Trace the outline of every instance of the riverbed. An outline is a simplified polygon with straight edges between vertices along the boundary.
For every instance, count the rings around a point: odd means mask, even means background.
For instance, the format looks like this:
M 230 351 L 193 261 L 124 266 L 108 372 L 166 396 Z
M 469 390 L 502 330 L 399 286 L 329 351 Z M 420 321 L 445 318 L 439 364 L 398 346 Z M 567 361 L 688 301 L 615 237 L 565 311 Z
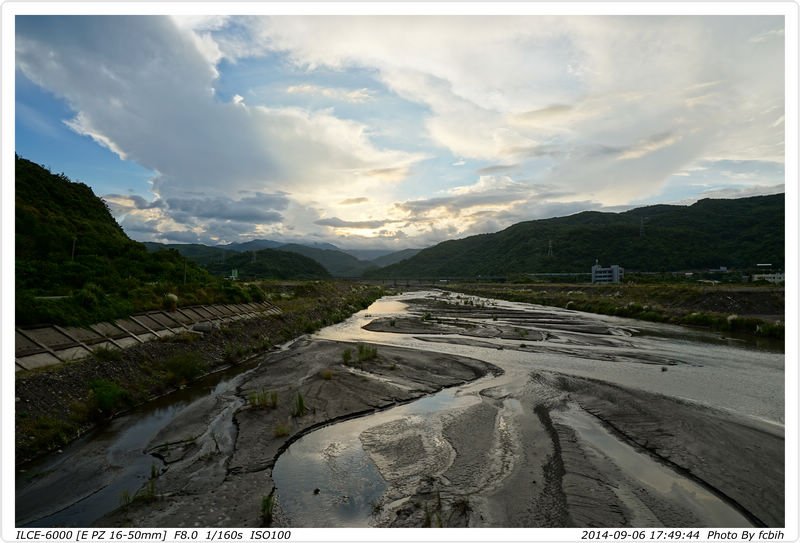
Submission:
M 555 527 L 568 526 L 783 526 L 784 356 L 698 330 L 427 290 L 382 299 L 345 321 L 301 339 L 279 352 L 266 353 L 250 367 L 158 409 L 147 408 L 17 474 L 17 521 L 19 525 L 252 526 L 262 525 L 386 527 L 439 526 Z M 267 520 L 262 504 L 270 495 L 275 505 Z

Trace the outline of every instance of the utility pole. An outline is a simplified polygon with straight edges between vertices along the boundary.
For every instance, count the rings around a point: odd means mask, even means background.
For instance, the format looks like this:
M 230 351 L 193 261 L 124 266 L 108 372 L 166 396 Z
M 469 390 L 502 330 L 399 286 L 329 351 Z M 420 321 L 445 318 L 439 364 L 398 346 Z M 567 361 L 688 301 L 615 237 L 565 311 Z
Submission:
M 649 218 L 645 217 L 642 217 L 640 221 L 640 238 L 643 238 L 645 233 L 644 222 Z
M 184 260 L 184 271 L 183 282 L 184 286 L 186 284 L 187 276 L 187 262 L 188 261 Z
M 71 261 L 74 262 L 75 249 L 76 247 L 77 236 L 74 236 L 73 239 L 71 255 Z

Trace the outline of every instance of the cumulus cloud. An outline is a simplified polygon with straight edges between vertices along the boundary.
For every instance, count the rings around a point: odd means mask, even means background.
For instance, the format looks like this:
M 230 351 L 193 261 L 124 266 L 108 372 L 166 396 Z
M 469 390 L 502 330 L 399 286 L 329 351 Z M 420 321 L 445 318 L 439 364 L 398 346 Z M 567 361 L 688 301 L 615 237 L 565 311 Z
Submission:
M 510 222 L 589 209 L 618 209 L 698 182 L 699 167 L 707 168 L 701 190 L 765 191 L 779 179 L 773 168 L 767 181 L 725 166 L 730 162 L 774 164 L 782 174 L 784 157 L 784 31 L 781 17 L 274 17 L 17 17 L 16 67 L 31 80 L 65 99 L 75 114 L 63 121 L 75 132 L 154 172 L 151 200 L 113 194 L 106 198 L 126 229 L 146 235 L 225 241 L 258 237 L 293 237 L 346 235 L 354 243 L 407 238 L 415 245 L 507 226 Z M 292 77 L 279 80 L 260 103 L 249 88 L 232 88 L 222 73 L 244 60 L 272 59 L 265 70 L 292 72 Z M 388 102 L 392 114 L 419 116 L 392 133 L 392 122 L 374 114 Z M 336 110 L 278 105 L 291 94 L 290 103 L 335 101 Z M 482 164 L 475 182 L 466 162 Z M 340 117 L 339 110 L 360 111 L 362 116 Z M 373 230 L 364 239 L 349 230 Z
M 204 39 L 211 39 L 210 32 L 226 24 L 224 20 L 196 22 L 180 27 L 171 19 L 159 17 L 77 17 L 63 18 L 21 17 L 17 19 L 16 59 L 18 69 L 34 82 L 63 97 L 76 114 L 66 122 L 75 132 L 89 137 L 110 150 L 155 172 L 152 191 L 169 204 L 165 211 L 206 218 L 226 218 L 273 222 L 282 218 L 273 211 L 259 212 L 251 199 L 225 200 L 226 196 L 241 189 L 273 193 L 287 189 L 300 200 L 325 191 L 346 195 L 374 190 L 401 179 L 421 155 L 374 146 L 363 123 L 335 117 L 332 112 L 248 105 L 238 95 L 229 103 L 215 99 L 214 86 L 218 73 L 207 52 L 198 46 L 196 28 L 208 29 Z M 192 192 L 206 193 L 208 200 L 195 200 L 188 195 Z
M 267 19 L 250 22 L 253 34 L 270 38 L 261 42 L 264 48 L 287 52 L 299 66 L 345 68 L 351 66 L 377 68 L 383 83 L 405 99 L 426 105 L 431 110 L 425 124 L 429 138 L 458 156 L 502 162 L 509 156 L 540 158 L 547 149 L 559 172 L 566 172 L 565 184 L 581 178 L 618 186 L 626 198 L 648 197 L 662 189 L 668 174 L 704 157 L 783 160 L 782 126 L 771 127 L 778 115 L 766 123 L 757 111 L 783 105 L 783 76 L 782 20 L 778 17 L 650 17 L 539 17 L 533 22 L 524 17 L 318 18 Z M 625 149 L 614 163 L 599 153 L 587 154 L 585 149 Z M 604 199 L 614 191 L 599 188 L 592 193 Z M 633 175 L 626 173 L 630 161 L 638 162 Z M 673 136 L 652 141 L 653 132 Z

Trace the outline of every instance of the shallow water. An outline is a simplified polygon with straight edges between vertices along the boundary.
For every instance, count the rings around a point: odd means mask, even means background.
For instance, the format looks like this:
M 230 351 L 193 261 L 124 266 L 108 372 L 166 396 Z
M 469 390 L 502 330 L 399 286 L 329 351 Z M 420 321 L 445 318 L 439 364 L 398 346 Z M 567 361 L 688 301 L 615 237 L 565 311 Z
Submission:
M 457 335 L 404 334 L 368 331 L 361 328 L 378 316 L 408 314 L 396 304 L 405 300 L 441 296 L 436 292 L 414 293 L 384 298 L 346 321 L 319 331 L 314 337 L 342 341 L 359 341 L 400 346 L 477 358 L 500 366 L 515 378 L 537 369 L 599 379 L 628 387 L 688 400 L 780 426 L 784 423 L 784 355 L 741 345 L 720 344 L 717 334 L 670 325 L 659 324 L 506 301 L 469 298 L 495 304 L 491 307 L 516 311 L 546 313 L 562 319 L 606 326 L 610 334 L 601 336 L 571 331 L 563 332 L 531 323 L 523 325 L 515 321 L 511 326 L 533 330 L 546 330 L 553 336 L 544 341 L 515 340 L 486 337 L 474 338 L 488 346 L 482 347 L 449 343 L 444 341 L 465 337 Z M 490 325 L 504 324 L 504 318 L 493 321 L 472 319 Z
M 273 475 L 281 508 L 291 517 L 293 524 L 308 527 L 340 526 L 367 527 L 383 493 L 387 487 L 386 482 L 368 453 L 363 449 L 360 437 L 365 430 L 407 417 L 419 418 L 472 404 L 479 400 L 476 396 L 462 393 L 457 389 L 446 389 L 416 401 L 365 417 L 351 420 L 322 428 L 303 437 L 291 445 L 275 464 Z
M 626 478 L 633 481 L 637 488 L 659 497 L 663 501 L 672 502 L 701 516 L 699 520 L 702 525 L 708 527 L 751 527 L 751 523 L 735 509 L 705 488 L 656 461 L 648 455 L 636 450 L 613 436 L 591 415 L 579 408 L 574 407 L 568 411 L 552 413 L 553 420 L 565 424 L 574 430 L 585 445 L 601 455 L 609 459 L 620 468 Z M 631 492 L 622 498 L 632 510 L 648 508 L 635 498 Z
M 295 526 L 367 526 L 375 522 L 374 511 L 386 482 L 362 444 L 361 435 L 392 421 L 423 413 L 430 425 L 448 410 L 462 408 L 477 401 L 476 392 L 492 388 L 512 389 L 527 381 L 532 370 L 542 370 L 600 379 L 625 386 L 689 400 L 768 423 L 775 433 L 782 433 L 783 411 L 783 355 L 719 342 L 717 336 L 679 327 L 646 323 L 648 334 L 642 334 L 637 321 L 592 315 L 501 301 L 494 302 L 494 307 L 515 311 L 545 311 L 562 319 L 574 319 L 609 328 L 601 343 L 595 335 L 574 330 L 562 332 L 547 325 L 552 335 L 543 341 L 516 340 L 482 337 L 467 344 L 451 343 L 465 338 L 457 334 L 426 335 L 368 331 L 361 328 L 379 316 L 406 316 L 409 310 L 400 303 L 405 299 L 422 297 L 421 292 L 382 300 L 344 322 L 321 330 L 315 337 L 341 341 L 360 341 L 416 348 L 477 358 L 501 367 L 506 373 L 460 386 L 387 411 L 321 429 L 297 441 L 277 461 L 273 473 L 280 504 Z M 705 526 L 751 526 L 747 519 L 708 490 L 615 438 L 587 413 L 574 410 L 558 416 L 571 426 L 586 445 L 596 449 L 620 467 L 625 475 L 652 494 L 695 512 Z M 343 480 L 340 471 L 332 468 L 328 452 L 341 450 L 349 465 L 362 467 Z M 355 494 L 364 489 L 367 497 L 355 504 L 341 497 Z M 514 320 L 514 326 L 537 330 L 536 324 Z M 504 317 L 487 324 L 505 325 Z M 641 513 L 640 517 L 650 520 L 656 517 Z M 638 501 L 632 508 L 647 509 Z M 433 298 L 437 293 L 424 293 Z
M 91 432 L 65 447 L 62 451 L 25 465 L 17 472 L 15 510 L 16 525 L 28 527 L 57 527 L 85 526 L 122 505 L 125 496 L 133 497 L 151 476 L 151 471 L 162 469 L 162 461 L 144 451 L 151 440 L 184 409 L 210 395 L 222 395 L 233 389 L 246 371 L 252 369 L 256 364 L 250 363 L 226 369 L 203 378 L 191 386 L 148 403 L 126 415 L 114 419 L 107 425 Z

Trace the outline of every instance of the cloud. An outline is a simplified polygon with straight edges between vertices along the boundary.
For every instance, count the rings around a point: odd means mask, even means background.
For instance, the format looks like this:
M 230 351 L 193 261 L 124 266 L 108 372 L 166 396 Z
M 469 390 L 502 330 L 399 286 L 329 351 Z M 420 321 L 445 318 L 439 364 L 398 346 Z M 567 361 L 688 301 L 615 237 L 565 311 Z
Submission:
M 188 191 L 199 191 L 211 196 L 224 196 L 232 191 L 245 190 L 272 192 L 290 189 L 295 198 L 305 198 L 336 185 L 334 192 L 376 190 L 386 182 L 398 182 L 422 155 L 398 150 L 379 148 L 371 141 L 365 124 L 335 117 L 332 112 L 248 105 L 241 99 L 221 103 L 215 96 L 217 68 L 199 47 L 193 25 L 181 28 L 170 18 L 143 16 L 137 17 L 21 17 L 17 19 L 16 66 L 32 81 L 64 98 L 76 114 L 66 124 L 77 133 L 85 135 L 119 155 L 155 172 L 152 189 L 159 198 L 184 200 Z M 212 29 L 228 24 L 225 20 L 215 20 Z
M 550 188 L 517 182 L 506 176 L 481 176 L 477 182 L 471 185 L 456 187 L 447 191 L 446 195 L 437 197 L 407 201 L 396 204 L 396 208 L 410 215 L 413 220 L 423 217 L 440 216 L 440 212 L 446 212 L 452 217 L 457 217 L 468 211 L 475 214 L 476 210 L 490 208 L 494 213 L 509 208 L 512 204 L 528 201 L 538 198 L 556 196 L 548 192 Z
M 317 85 L 306 84 L 300 85 L 293 85 L 286 88 L 286 92 L 290 94 L 303 94 L 316 95 L 335 100 L 352 103 L 362 103 L 367 102 L 373 99 L 373 91 L 367 88 L 354 89 L 354 90 L 339 88 L 322 87 Z
M 380 220 L 362 221 L 347 221 L 334 217 L 332 218 L 316 220 L 315 224 L 337 228 L 375 229 L 380 228 L 392 222 L 397 222 L 395 221 Z
M 169 242 L 186 243 L 196 243 L 200 242 L 200 238 L 197 233 L 187 230 L 182 231 L 176 231 L 162 232 L 159 237 Z
M 358 197 L 354 198 L 350 198 L 343 200 L 338 203 L 341 205 L 354 205 L 364 203 L 368 203 L 369 199 L 365 197 Z
M 721 190 L 757 191 L 778 181 L 783 172 L 785 131 L 783 24 L 781 17 L 516 17 L 178 17 L 17 17 L 16 67 L 31 80 L 65 100 L 74 113 L 63 122 L 73 131 L 152 171 L 152 199 L 109 194 L 109 205 L 128 231 L 229 241 L 257 237 L 326 239 L 345 233 L 353 243 L 371 243 L 346 230 L 370 229 L 374 239 L 406 238 L 413 245 L 508 226 L 509 222 L 588 209 L 606 209 L 654 200 L 666 194 Z M 759 181 L 758 172 L 729 167 L 736 162 L 770 164 L 768 177 Z M 334 101 L 336 108 L 314 109 L 314 104 Z M 477 162 L 488 165 L 478 170 L 458 167 Z M 34 118 L 20 109 L 21 120 Z
M 748 41 L 751 43 L 757 43 L 755 44 L 766 42 L 775 39 L 782 41 L 785 33 L 783 28 L 779 28 L 766 31 L 758 34 L 752 37 Z
M 254 196 L 240 199 L 235 201 L 226 197 L 200 198 L 167 198 L 166 203 L 170 212 L 179 212 L 194 218 L 217 219 L 225 219 L 239 221 L 248 221 L 254 223 L 267 223 L 280 222 L 284 217 L 277 211 L 287 209 L 289 201 L 285 193 L 270 194 L 258 193 Z
M 640 141 L 632 145 L 619 154 L 618 160 L 628 160 L 638 158 L 657 151 L 664 148 L 671 146 L 679 141 L 680 137 L 668 132 L 655 135 Z
M 507 173 L 516 170 L 519 166 L 519 164 L 514 164 L 504 165 L 500 164 L 481 168 L 476 172 L 481 175 L 489 175 L 503 173 Z
M 367 67 L 377 70 L 384 85 L 404 98 L 430 108 L 425 127 L 431 140 L 458 156 L 504 163 L 508 157 L 551 160 L 554 172 L 568 172 L 562 183 L 591 178 L 594 185 L 612 182 L 621 186 L 625 198 L 647 197 L 662 189 L 668 174 L 704 157 L 780 159 L 783 152 L 781 127 L 759 121 L 756 111 L 783 104 L 783 68 L 783 50 L 778 39 L 780 17 L 621 17 L 449 18 L 313 18 L 265 19 L 250 22 L 254 33 L 270 38 L 260 43 L 272 51 L 287 52 L 297 65 L 309 69 L 325 66 L 340 70 L 350 67 Z M 586 149 L 621 149 L 618 162 L 609 162 L 600 152 L 587 156 Z M 648 161 L 653 167 L 635 167 L 635 175 L 625 174 L 628 160 Z M 650 140 L 653 132 L 672 135 L 672 139 Z M 765 49 L 755 50 L 748 41 L 749 35 Z M 603 188 L 593 193 L 604 198 L 612 192 Z M 688 145 L 676 145 L 680 137 Z M 587 182 L 574 187 L 585 190 Z

